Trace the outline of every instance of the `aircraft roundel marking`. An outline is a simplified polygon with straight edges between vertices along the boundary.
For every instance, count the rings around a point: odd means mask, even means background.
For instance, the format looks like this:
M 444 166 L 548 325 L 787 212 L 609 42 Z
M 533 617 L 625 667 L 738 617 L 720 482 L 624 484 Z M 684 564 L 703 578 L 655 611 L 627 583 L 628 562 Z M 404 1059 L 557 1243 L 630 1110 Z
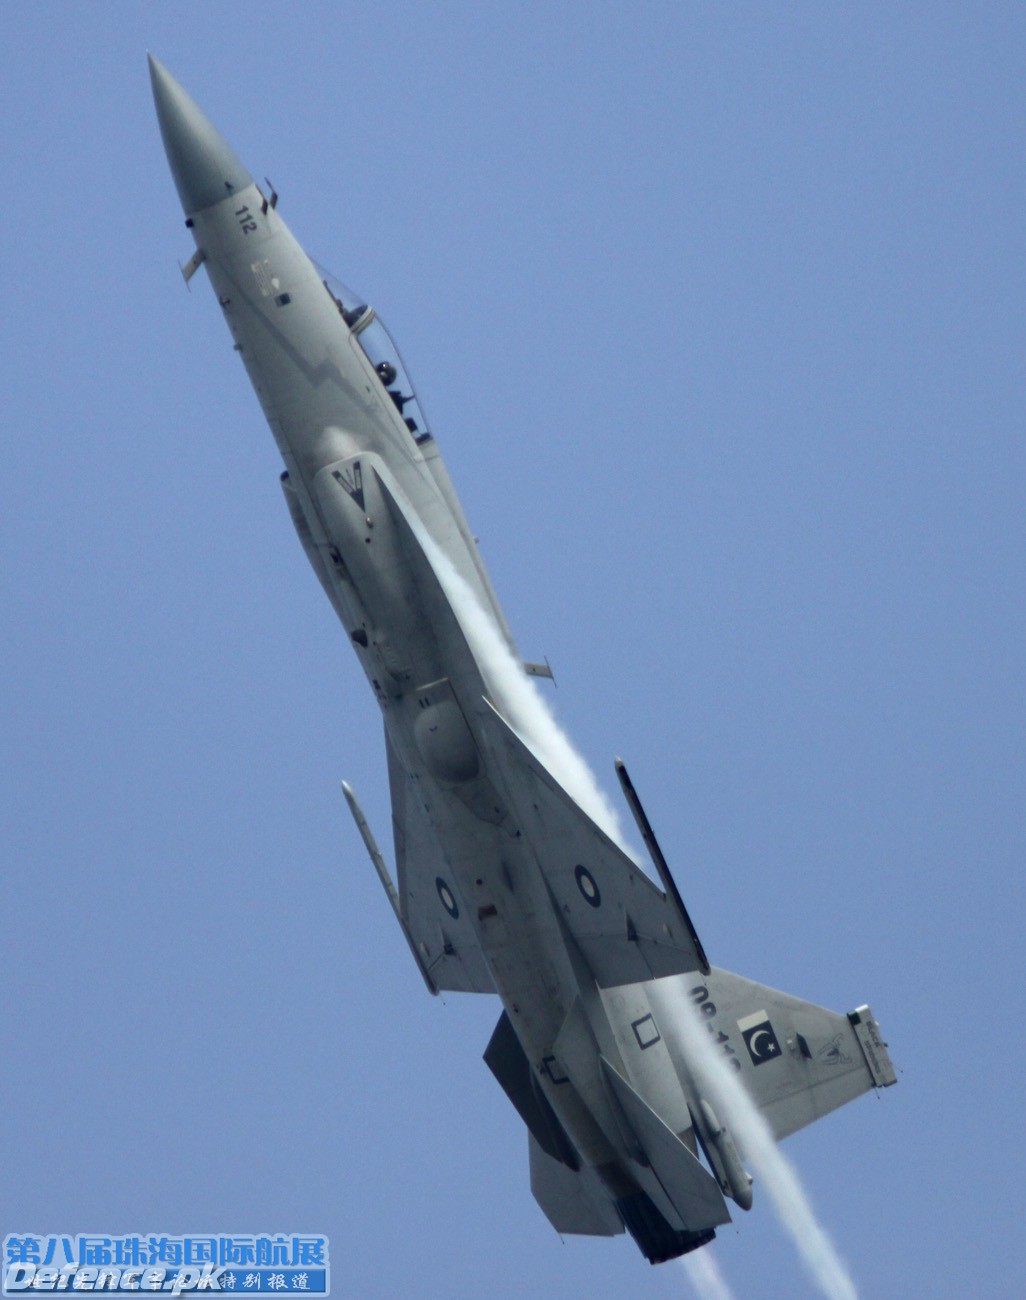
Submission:
M 459 915 L 459 909 L 451 890 L 444 880 L 440 876 L 436 880 L 436 889 L 443 906 L 453 919 L 458 919 Z
M 580 893 L 591 906 L 597 908 L 601 905 L 601 894 L 594 878 L 587 868 L 580 864 L 575 867 L 575 876 Z

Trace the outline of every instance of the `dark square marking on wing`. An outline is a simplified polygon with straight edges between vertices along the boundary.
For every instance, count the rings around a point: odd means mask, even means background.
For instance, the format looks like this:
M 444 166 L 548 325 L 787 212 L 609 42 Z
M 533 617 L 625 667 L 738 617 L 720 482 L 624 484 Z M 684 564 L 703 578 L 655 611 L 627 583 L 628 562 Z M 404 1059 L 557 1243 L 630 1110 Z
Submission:
M 650 1013 L 630 1024 L 640 1048 L 644 1050 L 659 1042 L 661 1036 Z
M 544 1058 L 542 1064 L 544 1070 L 553 1084 L 557 1085 L 568 1082 L 568 1076 L 562 1073 L 561 1068 L 558 1064 L 555 1057 L 551 1055 Z

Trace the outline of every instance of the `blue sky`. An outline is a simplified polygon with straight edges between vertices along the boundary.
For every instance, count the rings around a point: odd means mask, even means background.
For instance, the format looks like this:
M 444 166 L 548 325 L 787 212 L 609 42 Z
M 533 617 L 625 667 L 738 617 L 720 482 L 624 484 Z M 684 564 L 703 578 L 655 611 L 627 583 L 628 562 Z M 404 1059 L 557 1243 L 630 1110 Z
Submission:
M 4 1039 L 0 1088 L 0 1231 L 326 1231 L 332 1240 L 333 1294 L 367 1300 L 540 1294 L 667 1297 L 689 1293 L 677 1266 L 650 1270 L 628 1241 L 558 1240 L 530 1197 L 522 1125 L 480 1059 L 499 1010 L 494 999 L 428 999 L 349 820 L 336 782 L 352 781 L 383 843 L 389 824 L 379 716 L 292 531 L 279 491 L 277 454 L 201 272 L 187 293 L 175 265 L 191 252 L 153 114 L 144 53 L 151 49 L 197 98 L 255 175 L 272 177 L 286 219 L 311 253 L 375 304 L 397 337 L 524 655 L 553 662 L 558 715 L 611 792 L 613 754 L 625 756 L 712 961 L 843 1011 L 869 1000 L 890 1043 L 900 1086 L 856 1103 L 785 1144 L 865 1297 L 1006 1295 L 1017 1282 L 1021 1167 L 1024 789 L 1023 159 L 1026 16 L 1020 5 L 308 4 L 8 5 L 0 9 L 0 132 L 6 245 L 0 725 Z M 755 1209 L 719 1235 L 715 1257 L 738 1295 L 815 1294 L 757 1187 Z

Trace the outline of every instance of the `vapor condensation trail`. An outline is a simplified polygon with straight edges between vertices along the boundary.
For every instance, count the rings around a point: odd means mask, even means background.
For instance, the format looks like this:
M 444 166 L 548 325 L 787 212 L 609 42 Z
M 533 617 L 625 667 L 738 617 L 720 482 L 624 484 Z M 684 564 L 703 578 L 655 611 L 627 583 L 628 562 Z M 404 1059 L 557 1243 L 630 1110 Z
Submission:
M 769 1197 L 780 1220 L 794 1242 L 813 1279 L 828 1300 L 857 1300 L 856 1288 L 844 1262 L 817 1219 L 792 1165 L 782 1154 L 764 1117 L 714 1044 L 688 997 L 683 997 L 677 977 L 649 984 L 647 996 L 662 1034 L 685 1044 L 684 1054 L 692 1068 L 699 1091 L 710 1099 L 722 1124 L 725 1120 L 745 1162 L 757 1176 L 756 1192 L 761 1185 Z
M 705 1246 L 684 1256 L 679 1260 L 691 1282 L 693 1288 L 701 1300 L 734 1300 L 733 1294 L 722 1275 L 710 1247 Z
M 476 594 L 432 540 L 420 537 L 482 670 L 496 706 L 506 719 L 529 744 L 564 788 L 611 839 L 628 852 L 617 815 L 584 759 L 580 756 L 556 721 L 549 707 L 507 644 L 494 619 L 483 607 Z
M 676 1034 L 687 1043 L 686 1057 L 693 1066 L 697 1083 L 730 1129 L 746 1162 L 752 1166 L 811 1274 L 828 1300 L 859 1300 L 848 1270 L 816 1217 L 792 1166 L 782 1155 L 762 1114 L 714 1046 L 688 997 L 682 997 L 676 977 L 648 984 L 649 1001 L 665 1038 Z M 621 846 L 625 844 L 615 812 L 583 758 L 577 753 L 475 593 L 429 536 L 420 538 L 479 662 L 497 707 L 537 752 L 557 780 L 605 832 Z M 714 1273 L 695 1263 L 695 1277 L 713 1286 Z M 707 1300 L 719 1299 L 710 1289 Z

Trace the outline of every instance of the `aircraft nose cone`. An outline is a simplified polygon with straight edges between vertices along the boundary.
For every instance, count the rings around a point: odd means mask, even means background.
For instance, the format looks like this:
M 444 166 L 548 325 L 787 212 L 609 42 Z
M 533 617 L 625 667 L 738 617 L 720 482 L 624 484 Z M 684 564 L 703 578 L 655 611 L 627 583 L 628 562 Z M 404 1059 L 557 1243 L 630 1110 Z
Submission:
M 163 142 L 183 208 L 188 215 L 210 206 L 252 183 L 252 177 L 228 144 L 193 100 L 161 64 L 150 55 L 149 64 L 155 104 Z

